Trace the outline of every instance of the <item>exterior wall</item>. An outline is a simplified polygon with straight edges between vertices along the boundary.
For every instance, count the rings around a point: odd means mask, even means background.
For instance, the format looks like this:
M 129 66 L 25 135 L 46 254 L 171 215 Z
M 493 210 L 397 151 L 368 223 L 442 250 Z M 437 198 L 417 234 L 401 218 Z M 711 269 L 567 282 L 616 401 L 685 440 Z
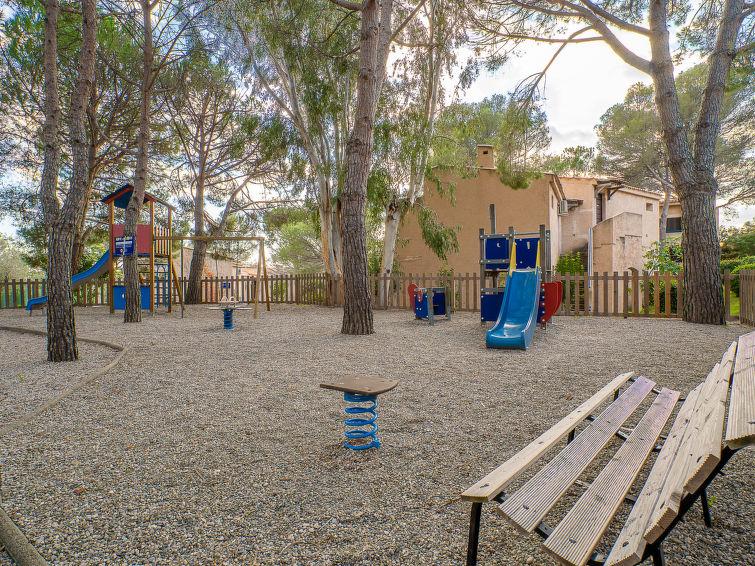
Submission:
M 532 182 L 527 189 L 513 190 L 501 183 L 496 170 L 491 168 L 480 168 L 477 178 L 460 179 L 449 173 L 440 176 L 444 185 L 450 181 L 455 183 L 455 206 L 446 197 L 440 198 L 431 182 L 426 184 L 423 204 L 437 213 L 438 221 L 447 226 L 461 226 L 458 233 L 459 253 L 449 253 L 447 264 L 439 259 L 425 244 L 415 215 L 411 212 L 407 215 L 399 229 L 399 238 L 407 243 L 397 246 L 396 255 L 403 273 L 436 273 L 441 269 L 453 269 L 456 274 L 479 273 L 479 229 L 484 228 L 486 233 L 490 233 L 489 204 L 495 204 L 496 214 L 496 232 L 505 233 L 511 225 L 518 232 L 538 232 L 540 224 L 545 224 L 547 229 L 551 229 L 552 219 L 557 219 L 558 198 L 554 198 L 554 214 L 550 211 L 551 194 L 556 190 L 552 175 L 546 175 Z M 557 222 L 551 236 L 553 263 L 558 259 L 558 231 Z
M 551 189 L 549 198 L 548 219 L 548 224 L 546 225 L 550 231 L 550 249 L 551 265 L 555 266 L 561 254 L 562 242 L 562 231 L 560 219 L 558 212 L 559 201 L 561 200 L 558 190 L 554 187 L 555 181 L 550 175 L 551 179 Z
M 561 254 L 565 254 L 582 248 L 589 243 L 589 229 L 595 225 L 596 219 L 595 192 L 595 178 L 562 177 L 561 182 L 567 199 L 581 200 L 582 204 L 569 210 L 569 214 L 561 217 Z
M 669 202 L 668 218 L 681 218 L 681 207 L 680 203 L 676 202 Z M 681 239 L 681 230 L 677 231 L 667 232 L 666 236 L 668 240 L 668 238 Z M 718 210 L 716 210 L 716 214 L 718 214 Z
M 610 199 L 605 199 L 605 217 L 609 219 L 625 212 L 639 214 L 642 218 L 641 234 L 643 247 L 646 247 L 659 240 L 659 207 L 662 203 L 661 196 L 630 189 L 621 189 L 613 193 Z M 648 210 L 646 205 L 651 205 L 652 209 Z
M 593 227 L 593 271 L 599 273 L 616 271 L 620 273 L 632 269 L 642 270 L 644 261 L 642 240 L 643 224 L 643 215 L 629 212 L 625 212 L 607 219 Z

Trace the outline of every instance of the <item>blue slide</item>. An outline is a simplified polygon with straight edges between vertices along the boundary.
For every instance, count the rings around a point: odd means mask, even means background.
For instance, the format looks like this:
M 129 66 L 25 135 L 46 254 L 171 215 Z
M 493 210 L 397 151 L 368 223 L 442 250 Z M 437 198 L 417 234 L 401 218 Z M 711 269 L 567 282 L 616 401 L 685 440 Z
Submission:
M 110 252 L 106 251 L 96 263 L 90 268 L 72 277 L 72 289 L 75 289 L 89 281 L 97 278 L 107 271 Z M 30 311 L 36 308 L 42 308 L 48 299 L 45 295 L 40 297 L 31 299 L 27 302 L 26 309 Z
M 486 334 L 486 346 L 493 348 L 520 349 L 526 350 L 532 340 L 537 319 L 540 293 L 540 268 L 532 269 L 522 269 L 514 270 L 508 278 L 499 316 L 494 326 Z

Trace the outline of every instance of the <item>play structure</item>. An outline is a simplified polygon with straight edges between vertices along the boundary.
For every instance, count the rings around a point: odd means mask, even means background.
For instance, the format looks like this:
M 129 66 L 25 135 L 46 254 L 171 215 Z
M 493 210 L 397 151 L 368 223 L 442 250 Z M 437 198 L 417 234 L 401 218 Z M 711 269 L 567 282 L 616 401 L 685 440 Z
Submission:
M 445 287 L 437 287 L 423 288 L 419 287 L 415 284 L 411 284 L 408 288 L 411 303 L 415 314 L 415 318 L 429 321 L 430 325 L 434 325 L 436 316 L 445 316 L 448 321 L 451 318 L 450 307 Z M 432 309 L 428 307 L 432 304 Z
M 148 203 L 149 215 L 149 225 L 137 225 L 136 250 L 132 238 L 124 237 L 124 224 L 115 224 L 115 208 L 126 210 L 134 189 L 132 185 L 128 184 L 101 199 L 108 207 L 110 253 L 108 269 L 109 273 L 109 301 L 111 313 L 125 308 L 125 285 L 115 285 L 115 272 L 119 263 L 122 269 L 123 256 L 136 252 L 139 273 L 142 308 L 154 312 L 162 303 L 170 313 L 172 309 L 173 284 L 183 307 L 182 293 L 171 258 L 172 252 L 172 244 L 170 239 L 164 240 L 158 237 L 170 237 L 172 233 L 172 214 L 175 209 L 166 202 L 146 192 L 143 202 Z M 155 202 L 167 209 L 166 227 L 155 226 Z
M 137 224 L 136 243 L 133 237 L 124 237 L 124 224 L 116 224 L 116 209 L 126 210 L 134 189 L 130 183 L 100 200 L 108 206 L 109 248 L 91 268 L 72 277 L 72 288 L 75 289 L 109 272 L 108 299 L 111 313 L 125 308 L 125 285 L 116 283 L 115 274 L 121 268 L 124 255 L 136 254 L 140 287 L 142 309 L 147 309 L 153 313 L 162 305 L 171 313 L 174 294 L 179 299 L 182 318 L 184 313 L 183 292 L 172 259 L 174 241 L 181 241 L 181 280 L 183 280 L 183 241 L 253 241 L 258 243 L 259 249 L 254 297 L 254 317 L 257 318 L 260 290 L 265 293 L 268 312 L 270 308 L 270 295 L 264 251 L 264 237 L 220 236 L 176 236 L 171 232 L 174 207 L 152 194 L 146 192 L 143 203 L 148 203 L 149 224 Z M 26 307 L 30 312 L 45 305 L 48 297 L 43 296 L 28 300 Z M 156 224 L 155 203 L 165 208 L 167 212 L 160 226 Z M 234 303 L 226 323 L 232 326 L 233 310 L 244 308 Z M 259 284 L 264 276 L 264 285 Z
M 171 259 L 171 246 L 172 214 L 175 209 L 168 203 L 149 193 L 145 193 L 144 202 L 149 204 L 149 225 L 137 225 L 136 249 L 135 251 L 133 238 L 123 236 L 123 224 L 115 224 L 115 208 L 126 209 L 134 189 L 130 183 L 105 197 L 100 201 L 108 205 L 109 248 L 91 268 L 72 277 L 72 290 L 101 277 L 104 273 L 109 272 L 108 296 L 111 313 L 125 308 L 125 285 L 115 285 L 115 272 L 124 255 L 136 252 L 138 259 L 138 265 L 142 308 L 154 312 L 161 304 L 166 307 L 169 313 L 172 309 L 172 285 L 176 284 L 179 300 L 183 306 L 181 288 L 177 284 L 177 277 Z M 167 209 L 166 227 L 155 226 L 155 202 Z M 47 301 L 47 297 L 44 296 L 28 300 L 26 307 L 29 311 L 43 307 Z
M 537 322 L 544 328 L 560 305 L 561 299 L 561 282 L 551 282 L 550 233 L 543 224 L 537 233 L 516 233 L 512 226 L 506 234 L 495 233 L 495 206 L 490 204 L 491 233 L 487 234 L 480 228 L 481 322 L 494 321 L 494 325 L 486 334 L 486 345 L 493 348 L 526 349 L 531 343 Z

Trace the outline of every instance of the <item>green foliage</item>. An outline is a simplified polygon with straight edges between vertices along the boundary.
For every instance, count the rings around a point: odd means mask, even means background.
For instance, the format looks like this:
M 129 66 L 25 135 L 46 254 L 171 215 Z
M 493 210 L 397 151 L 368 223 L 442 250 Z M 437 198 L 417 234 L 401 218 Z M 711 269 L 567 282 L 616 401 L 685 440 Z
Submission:
M 551 156 L 544 160 L 542 164 L 542 169 L 560 175 L 574 175 L 592 172 L 594 168 L 595 156 L 595 149 L 591 147 L 582 146 L 566 147 L 559 156 Z
M 9 279 L 36 278 L 44 275 L 41 270 L 30 267 L 24 260 L 24 250 L 18 242 L 11 238 L 6 237 L 0 234 L 0 280 Z
M 561 256 L 553 269 L 556 273 L 569 274 L 583 274 L 585 270 L 582 258 L 582 254 L 579 252 L 572 252 Z
M 732 274 L 736 274 L 743 270 L 751 270 L 755 269 L 755 255 L 750 256 L 744 256 L 728 259 L 721 260 L 721 272 L 723 273 L 728 269 Z M 730 286 L 731 290 L 734 295 L 739 296 L 740 284 L 739 279 L 731 279 Z
M 660 242 L 655 242 L 647 248 L 643 256 L 645 258 L 644 269 L 650 272 L 658 271 L 663 273 L 668 272 L 676 274 L 682 269 L 682 255 L 681 242 L 674 240 L 667 240 L 663 246 Z
M 447 261 L 447 254 L 450 252 L 459 252 L 458 237 L 458 233 L 461 229 L 461 226 L 457 226 L 447 227 L 438 221 L 436 212 L 420 204 L 415 207 L 415 213 L 422 233 L 423 239 L 430 249 L 443 261 Z
M 504 95 L 495 95 L 478 103 L 460 103 L 451 105 L 443 110 L 436 123 L 436 132 L 432 142 L 433 154 L 431 164 L 454 169 L 460 176 L 474 176 L 477 171 L 477 145 L 492 145 L 497 152 L 496 166 L 502 182 L 515 189 L 527 188 L 530 180 L 539 176 L 540 156 L 550 143 L 549 131 L 545 112 L 536 105 L 524 108 L 516 101 Z
M 665 190 L 672 184 L 667 166 L 667 159 L 652 85 L 637 83 L 627 91 L 624 101 L 609 108 L 596 126 L 598 155 L 595 162 L 596 172 L 621 176 L 628 185 Z M 721 106 L 721 128 L 715 150 L 716 176 L 719 186 L 718 196 L 743 201 L 755 199 L 753 180 L 755 176 L 749 154 L 755 142 L 755 102 L 752 97 L 752 80 L 738 80 L 729 81 Z M 696 123 L 707 78 L 707 64 L 701 63 L 679 74 L 676 79 L 680 113 L 689 139 L 695 137 L 692 129 Z
M 323 270 L 323 264 L 321 256 L 320 237 L 319 233 L 311 223 L 299 221 L 283 225 L 280 230 L 278 246 L 274 253 L 274 259 L 292 269 L 294 273 L 315 273 Z
M 723 260 L 755 255 L 755 221 L 748 221 L 741 227 L 722 228 L 720 237 L 721 245 L 721 256 Z

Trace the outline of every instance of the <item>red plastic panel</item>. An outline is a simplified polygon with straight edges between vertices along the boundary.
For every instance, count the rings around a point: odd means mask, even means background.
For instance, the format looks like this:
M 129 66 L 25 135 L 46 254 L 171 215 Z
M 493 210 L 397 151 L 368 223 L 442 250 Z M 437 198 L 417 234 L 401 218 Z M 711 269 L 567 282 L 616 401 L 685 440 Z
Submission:
M 152 236 L 149 225 L 138 224 L 137 227 L 137 254 L 144 254 L 148 255 L 150 253 L 152 244 Z M 119 224 L 115 224 L 113 227 L 113 237 L 121 237 L 123 234 L 123 225 Z M 114 243 L 111 241 L 111 250 L 113 250 Z
M 541 321 L 542 322 L 546 322 L 551 319 L 551 318 L 560 307 L 562 300 L 562 281 L 556 281 L 554 282 L 548 282 L 544 283 L 545 289 L 545 313 Z

